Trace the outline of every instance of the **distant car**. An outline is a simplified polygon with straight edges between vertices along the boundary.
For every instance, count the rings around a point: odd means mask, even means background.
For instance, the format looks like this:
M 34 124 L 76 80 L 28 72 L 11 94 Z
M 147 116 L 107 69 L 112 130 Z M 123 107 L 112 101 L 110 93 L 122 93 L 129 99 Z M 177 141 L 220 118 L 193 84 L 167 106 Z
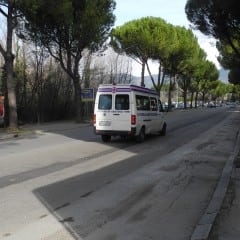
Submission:
M 210 108 L 216 108 L 216 105 L 213 103 L 211 102 L 207 104 L 207 107 Z
M 184 103 L 181 102 L 177 104 L 177 108 L 180 109 L 184 109 Z
M 229 103 L 227 106 L 230 108 L 235 108 L 236 107 L 236 103 Z

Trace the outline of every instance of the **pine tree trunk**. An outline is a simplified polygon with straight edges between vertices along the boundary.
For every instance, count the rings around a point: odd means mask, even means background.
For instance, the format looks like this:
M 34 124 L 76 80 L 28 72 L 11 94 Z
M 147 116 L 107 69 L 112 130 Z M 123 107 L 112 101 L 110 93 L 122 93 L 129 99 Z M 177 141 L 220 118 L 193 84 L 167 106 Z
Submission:
M 144 87 L 145 87 L 144 79 L 145 69 L 145 63 L 142 63 L 142 67 L 141 76 L 141 86 Z
M 6 77 L 7 85 L 8 102 L 9 108 L 9 128 L 14 130 L 18 128 L 18 121 L 17 110 L 16 97 L 14 81 L 13 76 L 13 67 L 14 57 L 12 51 L 12 46 L 13 26 L 13 1 L 8 1 L 9 3 L 8 7 L 7 28 L 7 45 L 5 59 L 6 71 L 7 79 Z
M 75 109 L 76 122 L 78 123 L 83 122 L 84 118 L 83 117 L 83 109 L 81 95 L 81 88 L 80 84 L 79 79 L 74 79 L 74 87 L 75 93 L 74 97 Z

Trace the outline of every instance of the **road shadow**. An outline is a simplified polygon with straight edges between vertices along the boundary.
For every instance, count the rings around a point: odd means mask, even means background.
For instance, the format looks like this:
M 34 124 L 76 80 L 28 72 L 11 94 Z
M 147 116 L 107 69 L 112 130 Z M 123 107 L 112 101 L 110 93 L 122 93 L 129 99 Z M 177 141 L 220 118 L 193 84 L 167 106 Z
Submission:
M 65 180 L 41 187 L 33 191 L 34 194 L 56 219 L 60 223 L 70 232 L 75 239 L 84 239 L 90 233 L 88 227 L 86 227 L 86 223 L 83 224 L 84 218 L 75 207 L 76 203 L 80 208 L 91 209 L 90 202 L 88 198 L 108 185 L 113 183 L 121 178 L 136 171 L 136 169 L 141 168 L 145 165 L 157 159 L 150 156 L 149 158 L 147 153 L 139 158 L 139 155 L 125 159 L 117 163 L 112 164 L 97 170 L 72 177 Z M 96 213 L 97 218 L 95 222 L 101 222 L 101 214 Z M 97 223 L 95 227 L 91 226 L 92 231 L 96 230 L 99 226 Z M 91 212 L 87 213 L 90 218 Z M 124 189 L 119 189 L 119 191 L 124 191 Z

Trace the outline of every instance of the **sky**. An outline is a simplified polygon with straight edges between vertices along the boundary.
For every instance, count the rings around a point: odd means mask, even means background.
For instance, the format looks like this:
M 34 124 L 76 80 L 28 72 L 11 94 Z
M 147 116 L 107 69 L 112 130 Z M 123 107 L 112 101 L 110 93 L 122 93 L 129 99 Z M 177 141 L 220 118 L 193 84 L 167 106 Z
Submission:
M 127 22 L 132 20 L 137 19 L 148 16 L 159 17 L 174 25 L 185 26 L 186 28 L 190 28 L 190 23 L 187 19 L 185 12 L 185 5 L 188 0 L 116 0 L 116 8 L 114 12 L 116 19 L 115 26 L 119 26 Z M 194 33 L 198 39 L 199 44 L 202 49 L 207 53 L 207 59 L 215 63 L 216 67 L 221 68 L 217 60 L 218 52 L 215 46 L 215 39 L 210 38 L 202 34 L 198 31 L 194 31 Z M 153 73 L 157 72 L 157 66 L 155 69 L 153 65 L 152 69 Z M 132 73 L 134 74 L 138 74 L 139 76 L 139 71 Z
M 166 20 L 166 21 L 175 25 L 181 25 L 188 26 L 189 24 L 184 11 L 186 0 L 130 0 L 116 0 L 116 8 L 115 12 L 116 18 L 116 26 L 121 25 L 126 22 L 131 20 L 136 19 L 143 17 L 148 16 L 160 17 Z

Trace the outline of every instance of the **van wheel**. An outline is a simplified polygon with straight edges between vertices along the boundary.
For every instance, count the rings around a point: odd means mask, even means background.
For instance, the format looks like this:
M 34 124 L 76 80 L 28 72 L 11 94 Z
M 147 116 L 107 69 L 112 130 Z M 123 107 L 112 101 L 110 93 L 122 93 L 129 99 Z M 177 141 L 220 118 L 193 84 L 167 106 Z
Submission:
M 139 143 L 143 142 L 145 139 L 145 129 L 146 128 L 142 127 L 138 136 L 136 136 L 136 141 Z
M 167 125 L 168 124 L 164 123 L 162 128 L 159 133 L 160 136 L 165 136 L 166 134 Z
M 101 135 L 102 141 L 105 142 L 109 142 L 111 139 L 111 135 Z

